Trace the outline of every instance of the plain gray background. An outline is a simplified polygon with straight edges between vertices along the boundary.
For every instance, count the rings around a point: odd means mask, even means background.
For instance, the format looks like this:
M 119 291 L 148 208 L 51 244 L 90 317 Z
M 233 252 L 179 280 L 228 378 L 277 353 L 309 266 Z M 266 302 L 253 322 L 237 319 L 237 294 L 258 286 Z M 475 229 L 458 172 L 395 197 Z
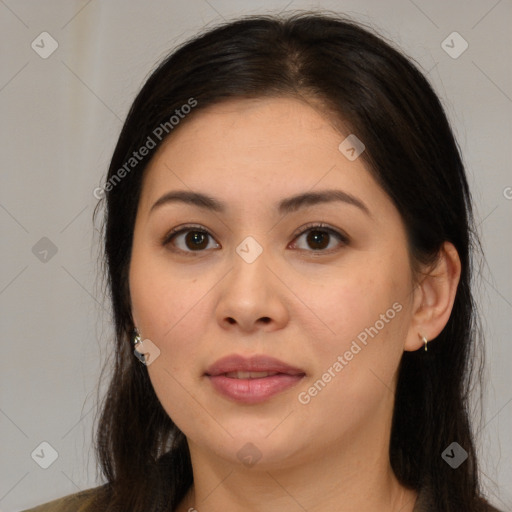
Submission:
M 417 61 L 443 100 L 462 150 L 474 197 L 480 233 L 487 259 L 477 289 L 486 334 L 487 375 L 482 427 L 478 433 L 484 487 L 491 500 L 503 510 L 512 510 L 512 391 L 511 380 L 512 282 L 511 276 L 512 234 L 511 114 L 512 10 L 511 0 L 445 1 L 398 0 L 278 1 L 191 0 L 187 1 L 28 1 L 0 0 L 0 44 L 1 168 L 0 216 L 2 259 L 0 274 L 1 336 L 3 351 L 1 364 L 0 427 L 1 433 L 0 512 L 15 511 L 99 484 L 91 442 L 100 367 L 110 350 L 109 308 L 98 279 L 98 237 L 93 228 L 92 213 L 97 201 L 92 192 L 102 181 L 124 119 L 137 91 L 156 63 L 174 47 L 206 26 L 244 14 L 320 7 L 340 12 L 371 25 Z M 49 462 L 54 450 L 57 459 L 45 470 L 37 462 Z M 59 46 L 47 57 L 53 43 Z M 455 58 L 467 41 L 468 48 Z

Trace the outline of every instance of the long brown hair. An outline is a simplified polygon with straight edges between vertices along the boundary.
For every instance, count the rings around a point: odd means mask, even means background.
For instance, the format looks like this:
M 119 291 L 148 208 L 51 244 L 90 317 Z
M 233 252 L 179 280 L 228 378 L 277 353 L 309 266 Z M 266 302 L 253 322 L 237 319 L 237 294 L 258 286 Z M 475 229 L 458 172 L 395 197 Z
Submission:
M 401 483 L 417 490 L 427 485 L 432 490 L 436 510 L 445 512 L 480 511 L 477 462 L 468 412 L 468 400 L 472 374 L 481 371 L 474 361 L 474 344 L 479 331 L 470 284 L 472 273 L 472 249 L 479 244 L 474 235 L 470 193 L 460 153 L 441 103 L 425 77 L 411 61 L 382 38 L 357 23 L 330 13 L 302 13 L 290 16 L 249 16 L 205 31 L 171 53 L 150 76 L 135 99 L 123 127 L 109 169 L 105 190 L 104 253 L 115 327 L 115 358 L 109 390 L 103 403 L 96 437 L 97 453 L 107 483 L 104 488 L 106 509 L 139 512 L 174 510 L 193 483 L 193 475 L 186 438 L 163 409 L 151 385 L 146 368 L 134 357 L 132 343 L 134 327 L 131 312 L 128 279 L 134 225 L 144 170 L 161 143 L 153 132 L 192 98 L 198 103 L 182 122 L 187 122 L 197 111 L 227 99 L 272 96 L 302 96 L 317 101 L 328 115 L 338 119 L 364 142 L 366 150 L 362 155 L 368 168 L 398 208 L 406 227 L 413 262 L 432 262 L 445 240 L 455 245 L 463 267 L 453 309 L 447 325 L 428 351 L 405 352 L 400 364 L 389 453 L 392 468 Z M 467 461 L 454 471 L 440 455 L 454 440 L 468 453 Z M 119 179 L 119 171 L 152 134 L 155 144 L 144 158 Z

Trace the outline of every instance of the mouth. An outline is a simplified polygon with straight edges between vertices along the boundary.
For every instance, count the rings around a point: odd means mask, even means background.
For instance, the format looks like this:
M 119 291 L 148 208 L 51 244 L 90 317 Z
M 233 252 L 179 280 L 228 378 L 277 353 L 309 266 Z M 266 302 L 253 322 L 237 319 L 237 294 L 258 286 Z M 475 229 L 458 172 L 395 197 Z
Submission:
M 223 374 L 227 377 L 237 379 L 257 379 L 277 375 L 279 374 L 279 372 L 275 372 L 261 371 L 257 372 L 241 371 L 233 371 L 235 372 L 230 372 Z
M 306 375 L 304 370 L 287 364 L 277 359 L 266 356 L 255 356 L 248 358 L 238 355 L 232 355 L 221 359 L 207 369 L 205 376 L 210 382 L 215 392 L 235 402 L 253 404 L 264 402 L 272 397 L 289 389 L 299 383 Z

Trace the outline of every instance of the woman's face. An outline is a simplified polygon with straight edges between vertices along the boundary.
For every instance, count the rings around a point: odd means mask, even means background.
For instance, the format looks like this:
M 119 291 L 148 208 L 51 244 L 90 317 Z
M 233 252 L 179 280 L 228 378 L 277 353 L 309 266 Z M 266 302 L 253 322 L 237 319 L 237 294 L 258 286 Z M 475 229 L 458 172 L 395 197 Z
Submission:
M 176 130 L 147 167 L 136 220 L 129 278 L 134 321 L 152 358 L 147 369 L 156 393 L 168 415 L 186 435 L 193 455 L 199 453 L 250 466 L 256 462 L 261 468 L 284 467 L 330 454 L 336 445 L 351 454 L 381 446 L 390 428 L 397 368 L 412 328 L 413 284 L 404 226 L 397 209 L 371 176 L 350 140 L 339 146 L 349 134 L 340 135 L 321 114 L 303 102 L 289 98 L 228 101 L 199 112 Z M 203 202 L 191 199 L 193 193 L 208 196 Z M 180 191 L 181 199 L 168 195 Z

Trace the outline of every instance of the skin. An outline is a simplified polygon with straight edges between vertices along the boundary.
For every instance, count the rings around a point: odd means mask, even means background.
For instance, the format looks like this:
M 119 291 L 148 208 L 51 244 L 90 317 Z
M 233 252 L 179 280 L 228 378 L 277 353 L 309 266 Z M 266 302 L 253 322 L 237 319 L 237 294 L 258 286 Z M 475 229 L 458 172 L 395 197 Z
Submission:
M 348 134 L 337 131 L 324 115 L 305 102 L 290 97 L 250 100 L 232 100 L 198 112 L 179 126 L 154 157 L 146 171 L 135 226 L 129 281 L 134 322 L 144 339 L 149 339 L 161 352 L 147 368 L 156 393 L 167 413 L 188 438 L 195 483 L 177 510 L 219 511 L 336 510 L 341 512 L 382 511 L 412 512 L 417 494 L 399 484 L 390 467 L 388 452 L 397 370 L 403 351 L 423 348 L 422 335 L 433 341 L 449 318 L 460 273 L 460 263 L 453 245 L 445 243 L 435 268 L 424 269 L 421 278 L 413 276 L 402 218 L 390 199 L 370 175 L 361 157 L 351 162 L 337 148 Z M 218 394 L 204 375 L 206 368 L 220 358 L 233 353 L 245 355 L 267 354 L 305 371 L 305 378 L 296 386 L 260 404 L 238 404 Z M 299 393 L 308 390 L 349 348 L 360 332 L 373 325 L 397 302 L 402 308 L 355 356 L 305 405 L 298 400 Z M 279 201 L 296 194 L 329 189 L 344 190 L 366 205 L 369 214 L 354 205 L 338 201 L 312 205 L 282 215 L 274 207 Z M 184 203 L 168 203 L 149 211 L 163 194 L 174 190 L 201 191 L 227 204 L 224 214 Z M 322 222 L 349 237 L 347 243 L 325 234 L 320 251 L 308 234 L 293 235 L 311 222 Z M 209 233 L 199 251 L 182 233 L 165 245 L 161 241 L 172 228 L 196 223 Z M 254 238 L 264 251 L 249 264 L 235 250 L 248 235 Z M 250 468 L 241 462 L 236 454 L 247 443 L 252 443 L 262 457 Z

